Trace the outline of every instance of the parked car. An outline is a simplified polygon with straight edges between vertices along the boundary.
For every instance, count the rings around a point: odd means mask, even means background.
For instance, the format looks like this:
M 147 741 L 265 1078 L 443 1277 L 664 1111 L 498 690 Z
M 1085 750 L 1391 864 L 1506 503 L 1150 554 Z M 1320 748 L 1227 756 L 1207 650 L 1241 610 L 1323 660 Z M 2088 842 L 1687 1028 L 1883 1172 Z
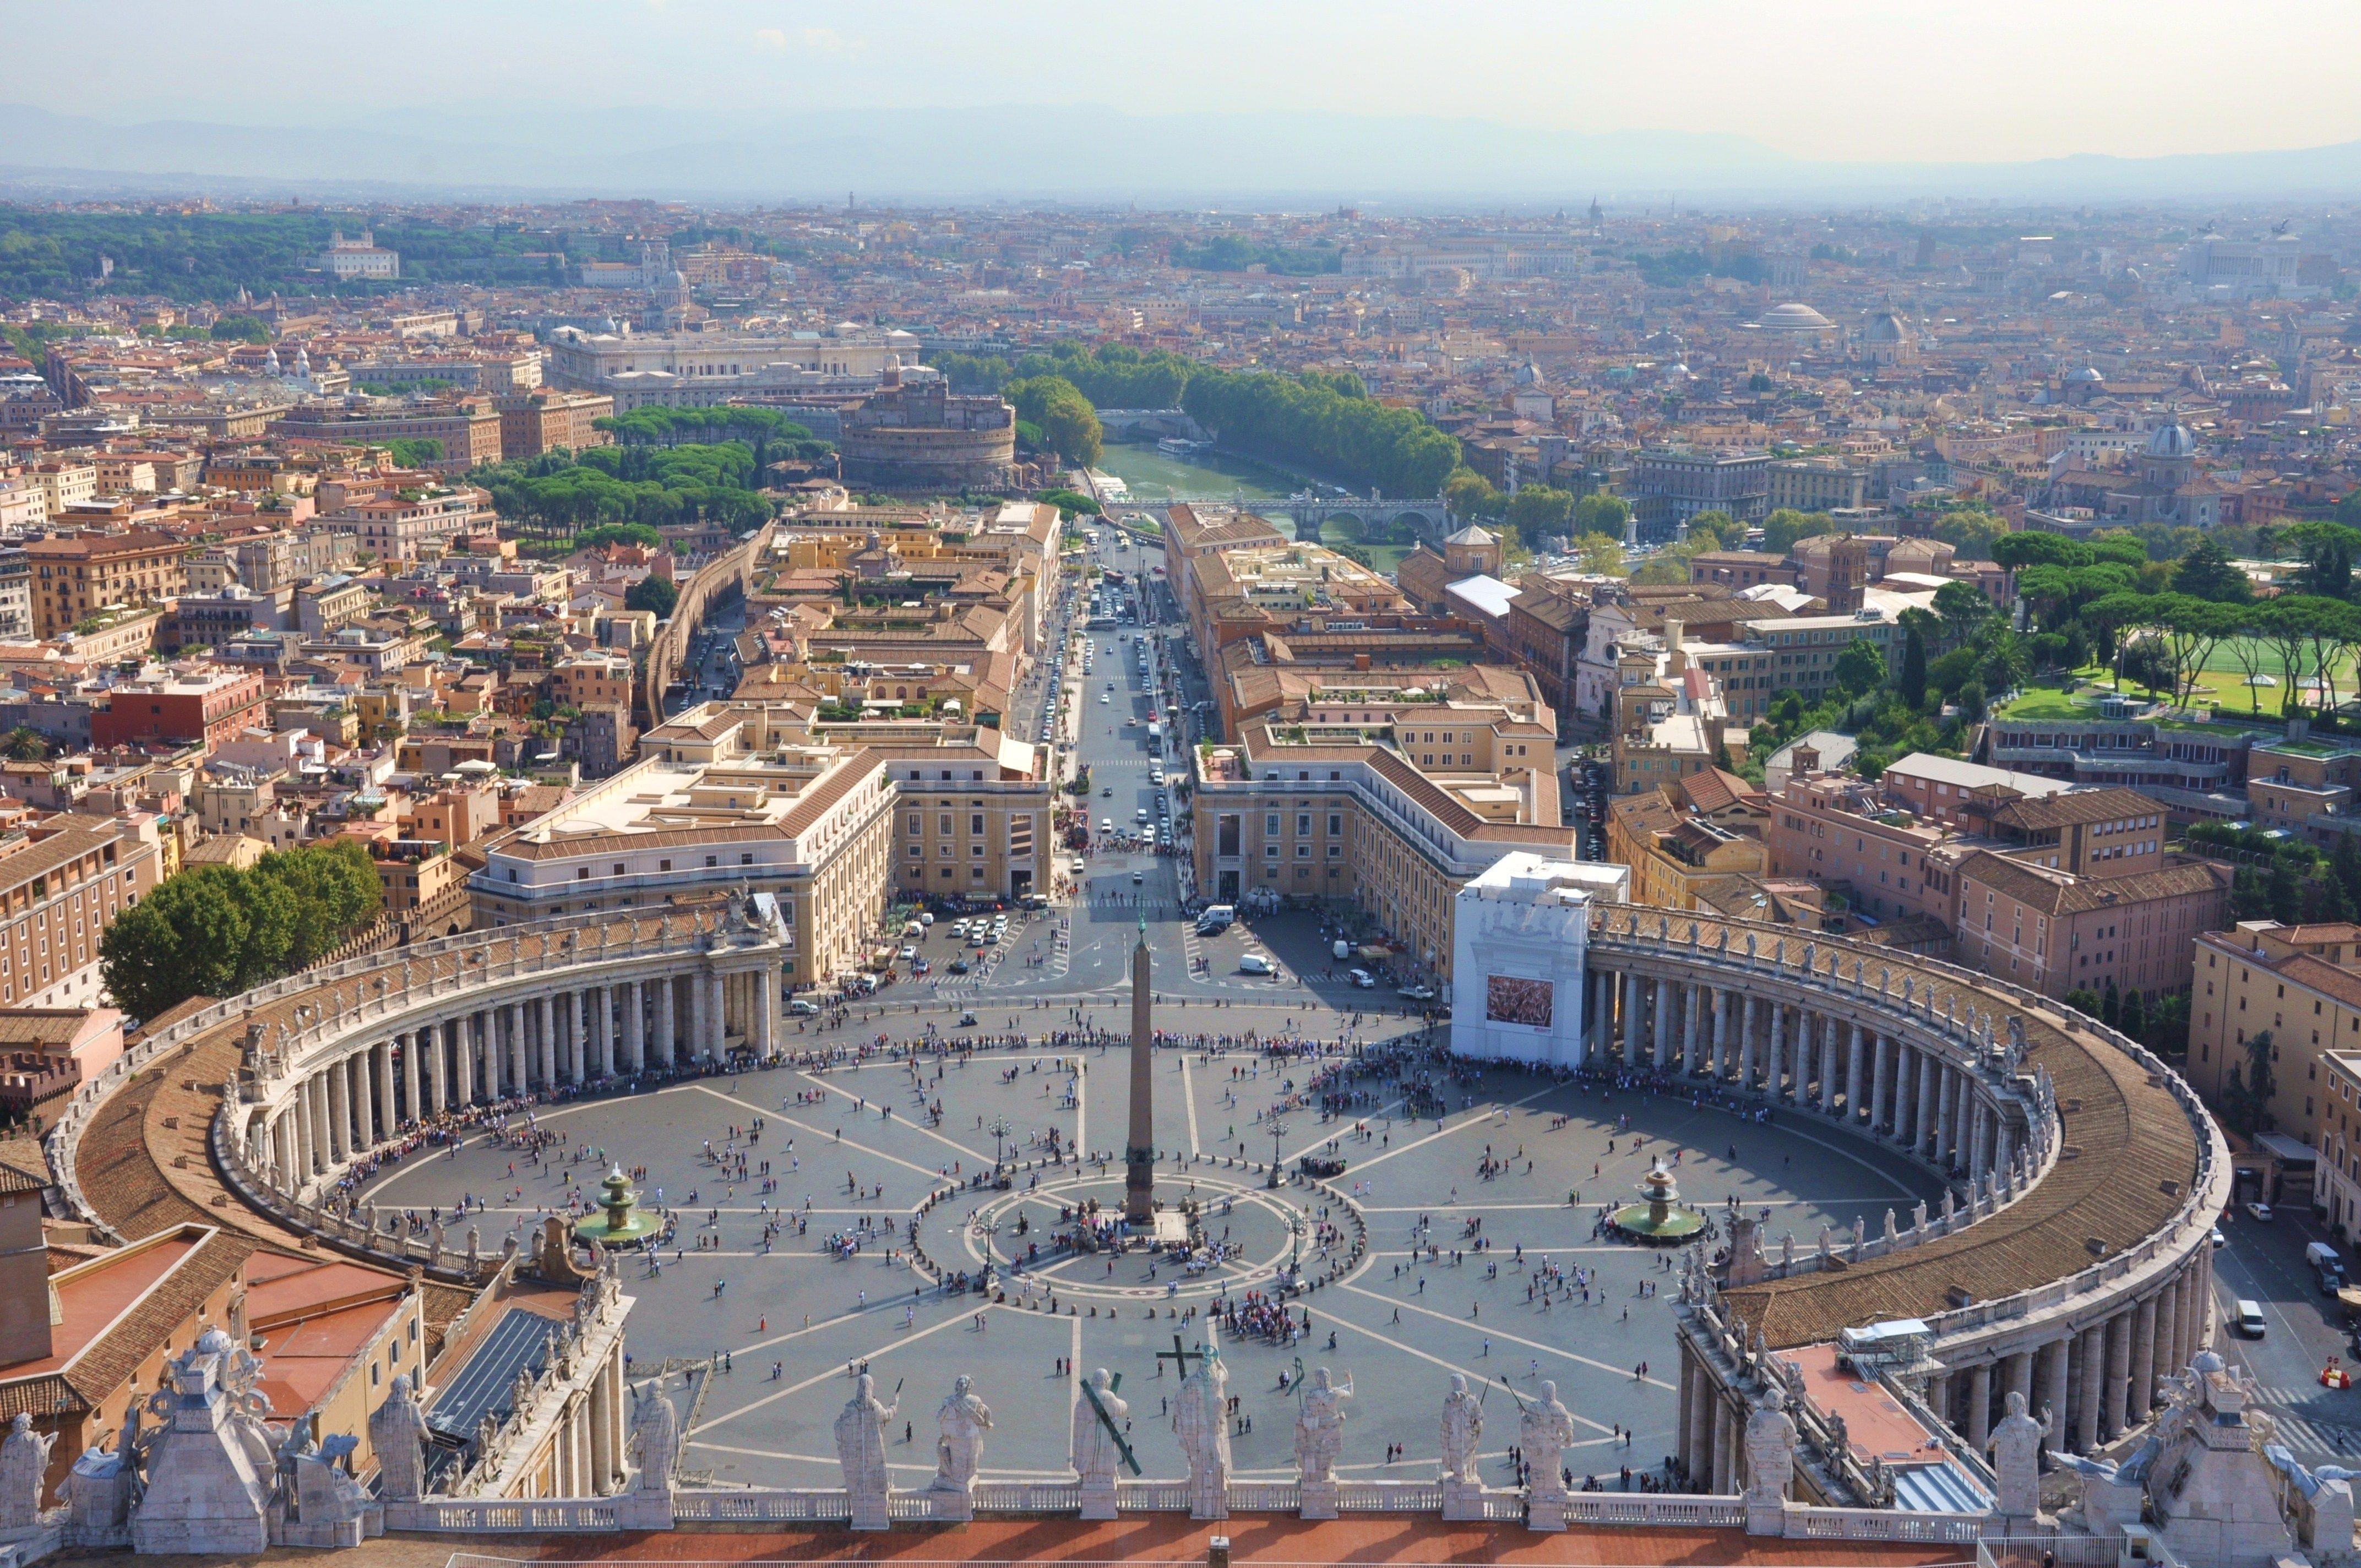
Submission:
M 947 967 L 949 973 L 962 975 L 969 973 L 971 967 L 966 959 L 962 957 L 952 959 Z
M 1262 976 L 1275 974 L 1275 969 L 1269 959 L 1259 954 L 1251 952 L 1242 955 L 1238 961 L 1238 971 L 1246 974 Z
M 817 1015 L 820 1010 L 818 1004 L 801 996 L 789 999 L 785 1009 L 789 1015 L 799 1016 L 810 1016 Z
M 2273 1211 L 2268 1203 L 2254 1201 L 2245 1205 L 2249 1216 L 2257 1223 L 2271 1223 L 2274 1218 Z

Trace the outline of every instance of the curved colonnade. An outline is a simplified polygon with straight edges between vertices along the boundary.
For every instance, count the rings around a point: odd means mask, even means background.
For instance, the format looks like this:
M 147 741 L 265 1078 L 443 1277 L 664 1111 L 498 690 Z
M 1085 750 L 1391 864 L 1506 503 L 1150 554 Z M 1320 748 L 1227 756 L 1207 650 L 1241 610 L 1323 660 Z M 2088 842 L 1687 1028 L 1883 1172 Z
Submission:
M 1592 1066 L 1620 1062 L 1850 1133 L 1920 1163 L 1946 1184 L 1942 1211 L 1808 1240 L 1766 1257 L 1752 1223 L 1734 1225 L 1727 1267 L 1699 1281 L 1701 1307 L 1684 1320 L 1679 1453 L 1702 1490 L 1730 1492 L 1743 1478 L 1745 1421 L 1766 1377 L 1784 1378 L 1772 1353 L 1833 1342 L 1847 1329 L 1914 1319 L 1926 1329 L 1904 1381 L 1978 1456 L 2012 1392 L 2049 1415 L 2054 1447 L 2092 1451 L 2148 1419 L 2158 1380 L 2178 1372 L 2210 1338 L 2212 1227 L 2231 1192 L 2227 1146 L 2191 1089 L 2144 1047 L 2048 998 L 1947 963 L 1763 925 L 1600 905 L 1587 932 Z
M 77 1215 L 105 1226 L 79 1181 L 78 1142 L 98 1106 L 148 1064 L 227 1037 L 237 1044 L 236 1078 L 223 1086 L 209 1137 L 214 1167 L 237 1198 L 285 1223 L 462 1280 L 481 1273 L 480 1261 L 445 1253 L 440 1240 L 381 1234 L 330 1212 L 321 1199 L 352 1164 L 437 1122 L 530 1093 L 545 1096 L 618 1079 L 697 1068 L 742 1050 L 764 1058 L 777 1049 L 785 931 L 749 902 L 662 913 L 583 916 L 458 936 L 328 966 L 197 1010 L 145 1036 L 119 1064 L 79 1092 L 49 1139 L 53 1167 Z M 161 1173 L 200 1207 L 203 1197 L 179 1169 Z

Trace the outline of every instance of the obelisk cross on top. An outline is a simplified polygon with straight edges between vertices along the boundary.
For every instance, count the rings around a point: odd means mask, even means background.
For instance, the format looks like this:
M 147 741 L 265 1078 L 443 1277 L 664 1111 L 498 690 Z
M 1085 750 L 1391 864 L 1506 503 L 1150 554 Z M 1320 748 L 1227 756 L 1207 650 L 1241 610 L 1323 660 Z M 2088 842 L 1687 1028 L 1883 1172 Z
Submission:
M 1138 1227 L 1153 1224 L 1152 1188 L 1155 1154 L 1153 1136 L 1150 993 L 1150 955 L 1144 913 L 1139 919 L 1137 942 L 1132 956 L 1132 996 L 1128 1129 L 1126 1154 L 1126 1173 L 1124 1214 L 1126 1223 Z

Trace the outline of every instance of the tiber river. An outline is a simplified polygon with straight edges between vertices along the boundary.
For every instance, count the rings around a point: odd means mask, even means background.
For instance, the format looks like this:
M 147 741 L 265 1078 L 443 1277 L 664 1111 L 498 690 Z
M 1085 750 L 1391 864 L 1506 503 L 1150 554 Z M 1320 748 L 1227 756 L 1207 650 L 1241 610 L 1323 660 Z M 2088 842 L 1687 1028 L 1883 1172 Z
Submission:
M 1123 480 L 1129 488 L 1129 499 L 1152 505 L 1183 496 L 1254 500 L 1282 499 L 1301 486 L 1290 482 L 1286 476 L 1246 460 L 1206 452 L 1187 459 L 1176 459 L 1160 453 L 1153 444 L 1107 443 L 1097 470 Z

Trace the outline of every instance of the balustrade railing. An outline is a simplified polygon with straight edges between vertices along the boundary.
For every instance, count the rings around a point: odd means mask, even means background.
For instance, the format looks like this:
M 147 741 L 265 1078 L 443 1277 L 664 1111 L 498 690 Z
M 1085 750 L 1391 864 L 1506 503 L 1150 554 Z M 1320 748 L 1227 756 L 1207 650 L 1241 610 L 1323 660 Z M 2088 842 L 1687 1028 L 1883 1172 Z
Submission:
M 1784 1510 L 1787 1535 L 1791 1538 L 1955 1543 L 1972 1543 L 1979 1539 L 1984 1516 L 1977 1514 L 1920 1512 L 1905 1510 L 1824 1508 L 1789 1504 Z
M 757 1490 L 678 1489 L 673 1493 L 673 1516 L 675 1522 L 752 1523 L 840 1520 L 851 1518 L 850 1495 L 841 1488 Z

